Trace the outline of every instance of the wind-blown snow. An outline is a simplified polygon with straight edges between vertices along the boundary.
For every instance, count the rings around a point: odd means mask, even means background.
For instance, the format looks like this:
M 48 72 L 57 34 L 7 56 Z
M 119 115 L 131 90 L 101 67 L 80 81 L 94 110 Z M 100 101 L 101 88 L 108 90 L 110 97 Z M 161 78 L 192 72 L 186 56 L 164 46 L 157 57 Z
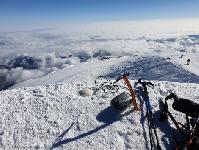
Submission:
M 141 106 L 141 112 L 134 111 L 132 106 L 124 112 L 120 113 L 110 107 L 110 100 L 125 89 L 120 89 L 118 93 L 110 94 L 105 97 L 99 97 L 95 95 L 87 97 L 83 97 L 78 94 L 80 90 L 87 88 L 95 90 L 97 86 L 93 81 L 99 76 L 104 75 L 109 78 L 115 78 L 121 73 L 128 71 L 133 72 L 129 79 L 134 79 L 147 74 L 142 73 L 144 68 L 147 72 L 146 63 L 151 67 L 148 71 L 153 70 L 148 74 L 147 79 L 153 79 L 153 76 L 157 76 L 161 70 L 167 80 L 179 80 L 183 82 L 196 82 L 197 76 L 189 73 L 178 66 L 168 63 L 165 59 L 156 57 L 142 57 L 123 57 L 119 58 L 112 58 L 105 60 L 95 60 L 76 66 L 70 68 L 70 74 L 67 68 L 54 73 L 45 77 L 27 82 L 20 86 L 24 88 L 2 91 L 0 93 L 0 116 L 1 120 L 0 133 L 0 145 L 2 149 L 90 149 L 149 149 L 149 142 L 146 112 L 143 97 L 139 85 L 137 85 L 136 80 L 130 80 L 138 94 L 138 100 Z M 157 120 L 159 113 L 159 101 L 163 99 L 172 92 L 178 93 L 179 97 L 188 98 L 198 103 L 199 98 L 196 91 L 199 91 L 199 85 L 194 83 L 181 83 L 166 81 L 160 81 L 151 80 L 155 85 L 154 89 L 149 88 L 149 94 L 155 117 Z M 158 136 L 161 142 L 163 149 L 170 149 L 172 145 L 172 135 L 175 135 L 177 131 L 174 129 L 174 125 L 170 122 L 171 126 L 167 123 L 161 123 L 156 120 L 156 123 L 158 130 Z M 177 120 L 184 123 L 184 115 L 175 111 L 170 107 L 171 111 Z M 163 69 L 165 63 L 167 70 L 169 65 L 172 70 L 168 71 L 166 75 Z M 38 87 L 23 87 L 29 85 Z M 163 66 L 158 68 L 155 64 Z M 193 76 L 191 81 L 189 75 Z M 120 81 L 120 85 L 124 84 Z M 152 69 L 157 67 L 157 70 Z M 162 79 L 157 77 L 158 80 Z
M 1 133 L 0 137 L 1 141 L 1 147 L 4 149 L 48 149 L 52 147 L 59 149 L 131 149 L 148 149 L 148 128 L 146 123 L 144 103 L 140 108 L 144 109 L 140 112 L 136 112 L 131 108 L 127 109 L 124 113 L 120 114 L 114 110 L 109 106 L 111 98 L 99 98 L 95 96 L 85 97 L 78 96 L 78 90 L 84 87 L 81 86 L 95 87 L 95 85 L 80 81 L 74 83 L 68 82 L 61 84 L 52 85 L 34 88 L 25 88 L 9 91 L 4 91 L 0 93 L 1 106 L 0 104 L 1 111 L 0 115 L 1 119 Z M 196 92 L 199 88 L 198 84 L 184 84 L 152 81 L 155 83 L 155 89 L 150 89 L 149 91 L 154 110 L 157 114 L 159 110 L 158 105 L 158 101 L 164 99 L 166 95 L 167 95 L 174 90 L 180 97 L 185 97 L 197 102 L 199 97 Z M 171 144 L 169 141 L 173 133 L 170 132 L 173 130 L 167 123 L 163 124 L 158 122 L 158 136 L 164 149 L 168 149 Z M 182 114 L 172 111 L 177 119 L 182 122 L 184 118 Z M 60 139 L 62 142 L 54 141 L 63 133 Z M 71 126 L 72 126 L 68 132 L 67 129 Z M 143 99 L 139 100 L 143 103 Z
M 189 99 L 199 104 L 199 96 L 197 92 L 199 89 L 199 36 L 199 32 L 193 27 L 198 25 L 189 26 L 189 30 L 184 30 L 183 25 L 178 26 L 171 31 L 158 29 L 151 24 L 145 24 L 119 23 L 117 26 L 110 23 L 106 24 L 91 25 L 81 26 L 78 31 L 68 27 L 68 31 L 58 31 L 54 29 L 0 33 L 0 90 L 9 88 L 9 90 L 0 91 L 0 149 L 64 149 L 79 150 L 86 149 L 90 150 L 97 149 L 101 150 L 108 149 L 150 149 L 146 112 L 144 103 L 142 90 L 137 83 L 137 79 L 142 78 L 149 80 L 155 84 L 154 89 L 149 88 L 149 96 L 151 101 L 157 127 L 159 140 L 163 149 L 171 149 L 173 136 L 177 134 L 175 127 L 172 122 L 168 122 L 162 123 L 157 120 L 160 112 L 159 106 L 159 102 L 172 92 L 176 93 L 180 97 Z M 129 79 L 137 93 L 137 97 L 138 101 L 141 106 L 141 112 L 135 112 L 132 106 L 121 113 L 110 107 L 110 102 L 113 97 L 123 92 L 125 88 L 120 88 L 117 93 L 109 93 L 108 95 L 100 97 L 95 92 L 98 86 L 94 82 L 99 76 L 103 76 L 113 81 L 121 74 L 131 72 Z M 171 107 L 172 101 L 168 101 L 170 110 L 178 121 L 184 123 L 185 119 L 183 114 L 175 111 Z M 82 96 L 81 91 L 87 89 L 90 93 Z M 139 30 L 139 24 L 143 27 L 151 27 L 151 29 Z M 187 58 L 191 60 L 190 65 L 186 65 Z M 123 87 L 125 85 L 121 80 L 118 84 Z M 164 26 L 172 25 L 171 21 Z M 162 25 L 167 22 L 161 22 Z

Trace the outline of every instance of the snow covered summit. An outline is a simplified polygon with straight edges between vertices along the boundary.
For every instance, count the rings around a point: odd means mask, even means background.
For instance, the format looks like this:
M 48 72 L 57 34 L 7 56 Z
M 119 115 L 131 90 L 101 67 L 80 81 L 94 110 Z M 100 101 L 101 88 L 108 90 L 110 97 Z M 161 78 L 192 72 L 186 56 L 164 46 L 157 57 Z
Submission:
M 163 149 L 170 149 L 172 144 L 172 136 L 175 130 L 172 122 L 168 123 L 161 123 L 157 121 L 159 113 L 159 101 L 164 99 L 167 95 L 173 92 L 177 93 L 180 97 L 188 98 L 198 103 L 199 98 L 196 91 L 199 91 L 199 77 L 187 71 L 180 66 L 170 62 L 164 58 L 154 57 L 128 57 L 112 58 L 105 60 L 93 60 L 68 68 L 55 72 L 39 79 L 32 80 L 16 85 L 16 89 L 1 91 L 0 96 L 0 149 L 69 149 L 74 150 L 81 149 L 97 149 L 101 150 L 108 149 L 147 149 L 150 147 L 148 133 L 147 119 L 142 94 L 138 94 L 138 99 L 141 106 L 141 111 L 137 112 L 131 107 L 121 113 L 114 110 L 110 105 L 110 100 L 125 89 L 121 89 L 115 94 L 109 94 L 104 97 L 99 97 L 94 94 L 90 96 L 84 97 L 79 94 L 79 91 L 86 88 L 93 90 L 97 87 L 94 81 L 98 76 L 105 76 L 113 80 L 124 72 L 129 71 L 131 72 L 130 80 L 135 89 L 139 92 L 139 85 L 137 85 L 137 79 L 143 76 L 155 84 L 155 89 L 149 88 L 149 95 L 156 120 L 159 139 Z M 185 120 L 182 114 L 171 109 L 173 114 L 176 119 L 181 122 Z M 119 84 L 124 85 L 121 81 Z

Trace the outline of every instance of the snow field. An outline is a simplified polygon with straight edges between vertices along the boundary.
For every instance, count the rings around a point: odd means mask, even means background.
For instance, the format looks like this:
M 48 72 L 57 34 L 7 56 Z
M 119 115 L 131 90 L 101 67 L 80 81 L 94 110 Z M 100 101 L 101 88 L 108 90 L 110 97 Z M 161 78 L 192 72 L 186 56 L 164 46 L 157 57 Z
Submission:
M 94 95 L 89 97 L 81 97 L 78 92 L 82 87 L 77 86 L 82 84 L 95 87 L 96 85 L 80 81 L 75 88 L 72 82 L 60 84 L 29 88 L 24 88 L 12 90 L 2 91 L 0 95 L 1 104 L 0 105 L 1 112 L 0 113 L 1 122 L 0 131 L 0 143 L 1 149 L 50 149 L 54 143 L 54 148 L 57 149 L 134 149 L 147 149 L 149 139 L 148 134 L 147 119 L 145 115 L 145 106 L 143 103 L 142 95 L 139 94 L 142 106 L 142 112 L 135 112 L 132 107 L 121 114 L 110 107 L 110 101 L 113 95 L 108 95 L 107 97 L 99 98 Z M 198 103 L 199 98 L 196 91 L 199 89 L 199 84 L 193 84 L 168 82 L 152 81 L 155 85 L 154 89 L 149 88 L 149 94 L 152 104 L 153 110 L 156 114 L 159 110 L 158 101 L 163 100 L 169 93 L 174 91 L 181 97 L 188 98 Z M 167 150 L 169 146 L 169 138 L 171 138 L 168 131 L 173 131 L 169 127 L 165 128 L 165 124 L 157 122 L 158 126 L 158 137 L 160 138 L 161 144 Z M 60 145 L 55 144 L 55 139 L 70 127 L 72 123 L 72 126 L 68 132 L 62 137 Z M 183 115 L 170 109 L 176 119 L 181 122 L 185 120 Z M 131 81 L 132 83 L 136 83 L 136 81 Z M 138 91 L 139 86 L 137 88 Z
M 175 127 L 172 122 L 159 122 L 158 117 L 160 113 L 159 102 L 172 92 L 176 93 L 180 97 L 187 98 L 199 104 L 198 88 L 199 90 L 199 65 L 198 61 L 199 53 L 199 39 L 197 25 L 196 23 L 189 27 L 189 22 L 183 20 L 179 23 L 177 23 L 175 28 L 168 27 L 168 20 L 155 25 L 149 22 L 141 22 L 137 24 L 135 22 L 117 23 L 94 24 L 83 26 L 65 27 L 59 31 L 56 29 L 45 29 L 29 31 L 13 32 L 0 32 L 0 47 L 1 51 L 0 62 L 0 89 L 6 89 L 10 86 L 9 90 L 0 91 L 0 150 L 20 149 L 45 150 L 54 149 L 87 150 L 137 150 L 150 149 L 146 112 L 142 90 L 135 80 L 142 78 L 150 81 L 155 84 L 154 89 L 148 88 L 157 127 L 158 136 L 163 149 L 171 149 L 173 136 L 177 134 Z M 122 88 L 116 93 L 112 93 L 99 97 L 95 94 L 90 96 L 82 96 L 81 91 L 87 89 L 91 90 L 96 90 L 96 86 L 94 82 L 98 76 L 104 76 L 112 81 L 122 74 L 127 72 L 131 72 L 129 78 L 133 86 L 137 92 L 137 97 L 141 107 L 141 112 L 135 112 L 131 107 L 120 113 L 110 106 L 111 99 L 125 90 Z M 186 117 L 181 113 L 174 111 L 171 106 L 172 100 L 168 101 L 170 110 L 177 121 L 184 123 Z M 190 65 L 185 65 L 187 59 L 191 60 Z M 124 86 L 121 80 L 118 84 Z M 182 28 L 186 23 L 188 27 Z

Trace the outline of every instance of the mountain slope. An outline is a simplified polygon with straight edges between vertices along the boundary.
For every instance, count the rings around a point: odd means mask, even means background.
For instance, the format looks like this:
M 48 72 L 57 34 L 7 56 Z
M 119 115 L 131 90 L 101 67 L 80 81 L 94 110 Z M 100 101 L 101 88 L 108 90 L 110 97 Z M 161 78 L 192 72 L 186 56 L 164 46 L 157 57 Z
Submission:
M 66 81 L 69 82 L 76 82 L 80 80 L 85 80 L 85 81 L 94 79 L 101 75 L 106 74 L 119 65 L 121 62 L 126 61 L 126 57 L 122 57 L 120 58 L 113 58 L 102 60 L 93 59 L 88 62 L 82 63 L 78 65 L 73 66 L 51 73 L 48 75 L 44 77 L 36 79 L 32 79 L 21 83 L 19 83 L 10 88 L 11 89 L 23 87 L 30 87 L 39 86 L 57 83 L 61 83 Z
M 151 66 L 152 71 L 148 73 L 147 79 L 152 79 L 151 77 L 157 75 L 162 68 L 162 75 L 167 70 L 160 67 L 153 67 L 155 61 L 161 66 L 168 63 L 159 58 L 140 58 L 123 57 L 118 59 L 114 58 L 98 62 L 95 60 L 72 68 L 61 70 L 43 78 L 25 82 L 24 85 L 33 87 L 25 87 L 18 89 L 9 90 L 0 92 L 0 148 L 5 149 L 73 149 L 71 150 L 94 149 L 149 149 L 150 145 L 149 142 L 146 112 L 142 93 L 135 80 L 130 80 L 132 84 L 139 94 L 138 95 L 139 102 L 141 105 L 141 112 L 134 111 L 132 107 L 127 109 L 122 114 L 110 107 L 110 100 L 118 94 L 125 90 L 121 88 L 116 94 L 109 94 L 104 97 L 97 97 L 95 94 L 87 97 L 80 96 L 79 91 L 85 88 L 95 90 L 97 85 L 94 82 L 95 78 L 101 75 L 105 75 L 110 78 L 115 78 L 122 73 L 128 71 L 132 71 L 131 79 L 133 79 L 147 75 L 141 71 L 149 71 L 144 63 Z M 185 83 L 169 82 L 183 77 L 182 82 L 196 82 L 198 78 L 194 75 L 187 72 L 176 65 L 168 64 L 174 68 L 166 73 L 169 75 L 164 77 L 169 81 L 161 81 L 151 80 L 155 85 L 154 89 L 149 88 L 149 94 L 156 120 L 159 113 L 159 101 L 164 99 L 167 95 L 173 92 L 177 93 L 180 97 L 188 98 L 198 103 L 199 98 L 196 91 L 199 91 L 199 85 L 194 83 Z M 175 130 L 167 123 L 163 123 L 157 122 L 158 132 L 158 136 L 161 142 L 162 149 L 170 149 L 172 144 L 171 140 Z M 170 108 L 174 116 L 179 122 L 184 122 L 184 115 L 175 111 Z M 122 80 L 118 84 L 123 85 Z M 186 75 L 192 78 L 186 78 Z M 171 121 L 170 125 L 174 127 Z M 62 141 L 56 144 L 58 140 Z M 193 79 L 193 81 L 188 80 Z
M 143 56 L 139 56 L 112 57 L 103 60 L 93 59 L 89 60 L 91 61 L 86 62 L 56 71 L 46 76 L 40 78 L 27 80 L 28 81 L 18 83 L 8 89 L 12 89 L 24 87 L 30 87 L 41 86 L 45 85 L 66 82 L 64 81 L 71 82 L 76 82 L 80 80 L 89 81 L 93 81 L 99 76 L 103 75 L 109 78 L 115 79 L 122 74 L 126 72 L 131 72 L 131 78 L 134 79 L 144 78 L 150 80 L 155 80 L 166 81 L 187 83 L 199 83 L 199 78 L 198 73 L 194 74 L 196 67 L 192 68 L 192 66 L 186 67 L 181 63 L 175 63 L 175 61 L 163 57 L 157 56 Z

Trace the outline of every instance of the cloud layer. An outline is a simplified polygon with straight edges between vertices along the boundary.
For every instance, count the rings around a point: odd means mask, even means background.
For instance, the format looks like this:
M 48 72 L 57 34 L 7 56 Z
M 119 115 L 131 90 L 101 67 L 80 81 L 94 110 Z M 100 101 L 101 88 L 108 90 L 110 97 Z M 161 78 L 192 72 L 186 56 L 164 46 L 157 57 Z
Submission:
M 100 30 L 100 32 L 90 29 L 96 32 L 76 32 L 76 34 L 62 33 L 52 30 L 44 30 L 20 32 L 0 33 L 0 48 L 1 52 L 0 59 L 0 90 L 5 89 L 17 83 L 30 79 L 39 78 L 59 69 L 65 68 L 83 62 L 87 61 L 90 59 L 103 59 L 116 56 L 129 56 L 149 54 L 156 55 L 164 54 L 164 56 L 176 55 L 178 57 L 183 57 L 187 55 L 199 56 L 199 34 L 195 33 L 191 34 L 184 33 L 164 34 L 157 33 L 145 34 L 137 34 L 133 31 L 117 31 L 116 33 L 109 31 Z

